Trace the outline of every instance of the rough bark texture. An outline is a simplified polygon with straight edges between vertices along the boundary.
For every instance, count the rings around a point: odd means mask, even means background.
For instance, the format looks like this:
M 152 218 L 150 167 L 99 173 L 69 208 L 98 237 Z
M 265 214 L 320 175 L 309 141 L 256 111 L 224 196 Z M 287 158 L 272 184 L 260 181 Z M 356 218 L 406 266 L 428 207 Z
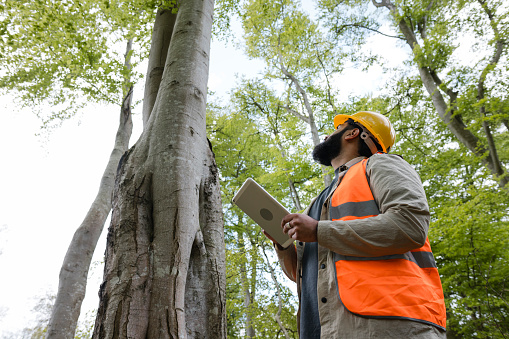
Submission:
M 102 177 L 98 193 L 80 227 L 76 230 L 63 262 L 59 277 L 59 287 L 49 323 L 46 338 L 73 338 L 79 317 L 82 303 L 86 291 L 87 277 L 94 251 L 112 205 L 112 195 L 115 179 L 115 174 L 120 158 L 127 150 L 132 130 L 131 109 L 132 87 L 128 89 L 121 108 L 120 120 L 113 149 L 106 168 Z M 130 51 L 131 42 L 129 42 L 126 54 Z
M 213 0 L 188 0 L 181 3 L 155 103 L 139 141 L 121 160 L 114 192 L 112 220 L 108 235 L 104 279 L 100 291 L 100 303 L 93 338 L 226 338 L 225 286 L 225 259 L 221 200 L 218 176 L 213 154 L 206 137 L 205 112 L 213 5 Z

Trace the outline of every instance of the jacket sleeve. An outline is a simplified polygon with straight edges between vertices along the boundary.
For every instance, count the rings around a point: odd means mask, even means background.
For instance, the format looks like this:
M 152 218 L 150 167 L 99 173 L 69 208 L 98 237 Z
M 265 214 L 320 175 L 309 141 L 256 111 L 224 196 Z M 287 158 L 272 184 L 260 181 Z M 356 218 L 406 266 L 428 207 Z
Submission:
M 380 210 L 380 214 L 374 217 L 345 221 L 322 221 L 318 222 L 317 236 L 319 244 L 339 254 L 352 256 L 371 257 L 402 253 L 422 247 L 426 240 L 430 218 L 429 209 L 424 190 L 420 178 L 413 168 L 404 160 L 398 156 L 385 154 L 375 154 L 369 160 L 367 166 L 367 175 L 374 198 Z
M 296 282 L 297 272 L 297 256 L 296 249 L 294 243 L 285 249 L 279 249 L 277 245 L 274 246 L 281 266 L 286 276 L 292 281 Z

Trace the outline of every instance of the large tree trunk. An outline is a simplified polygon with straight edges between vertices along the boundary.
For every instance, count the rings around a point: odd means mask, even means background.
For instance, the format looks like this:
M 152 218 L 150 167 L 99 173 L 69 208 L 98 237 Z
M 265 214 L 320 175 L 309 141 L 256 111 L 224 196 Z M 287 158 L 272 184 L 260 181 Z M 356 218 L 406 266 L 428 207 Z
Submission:
M 108 235 L 104 279 L 100 292 L 100 302 L 93 338 L 226 338 L 225 283 L 225 262 L 222 211 L 219 181 L 213 155 L 206 137 L 205 116 L 213 0 L 188 0 L 181 2 L 156 101 L 140 139 L 120 162 L 114 194 L 112 220 Z
M 82 223 L 76 231 L 70 244 L 62 265 L 59 277 L 59 286 L 48 327 L 46 338 L 73 338 L 79 317 L 82 303 L 86 292 L 87 276 L 94 251 L 112 205 L 112 194 L 115 181 L 115 175 L 121 156 L 127 151 L 132 129 L 131 109 L 132 87 L 125 89 L 125 96 L 121 109 L 120 120 L 113 149 L 106 168 L 103 174 L 97 195 Z M 131 49 L 132 41 L 128 41 L 126 55 L 126 66 L 130 67 L 128 54 Z

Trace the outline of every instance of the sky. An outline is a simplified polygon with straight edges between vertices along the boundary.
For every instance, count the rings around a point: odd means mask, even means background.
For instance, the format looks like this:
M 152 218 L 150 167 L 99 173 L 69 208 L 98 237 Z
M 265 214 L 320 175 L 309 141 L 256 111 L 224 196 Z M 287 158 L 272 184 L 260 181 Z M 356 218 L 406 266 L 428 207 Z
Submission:
M 101 177 L 113 146 L 118 120 L 119 108 L 115 106 L 90 105 L 80 114 L 46 136 L 39 136 L 41 122 L 30 109 L 19 109 L 11 96 L 0 96 L 0 142 L 3 160 L 0 166 L 1 191 L 0 198 L 0 267 L 2 278 L 0 282 L 0 338 L 34 325 L 32 309 L 40 298 L 48 294 L 56 294 L 59 271 L 69 243 L 76 229 L 81 223 L 96 195 Z M 254 77 L 264 70 L 261 60 L 249 60 L 242 51 L 220 41 L 213 40 L 211 51 L 209 89 L 216 92 L 216 96 L 227 100 L 228 91 L 235 87 L 237 76 Z M 375 67 L 366 74 L 352 68 L 346 70 L 337 81 L 343 88 L 341 95 L 345 100 L 351 94 L 363 94 L 373 91 L 382 78 L 381 68 Z M 99 300 L 97 295 L 102 278 L 102 261 L 106 242 L 105 237 L 109 222 L 108 218 L 94 255 L 85 298 L 82 308 L 82 315 L 97 308 Z M 134 126 L 131 145 L 137 140 L 141 132 L 141 104 L 134 112 Z M 374 42 L 373 48 L 382 50 L 386 48 L 387 41 Z M 141 96 L 144 88 L 140 85 L 135 88 L 135 95 Z M 396 57 L 392 62 L 401 62 Z

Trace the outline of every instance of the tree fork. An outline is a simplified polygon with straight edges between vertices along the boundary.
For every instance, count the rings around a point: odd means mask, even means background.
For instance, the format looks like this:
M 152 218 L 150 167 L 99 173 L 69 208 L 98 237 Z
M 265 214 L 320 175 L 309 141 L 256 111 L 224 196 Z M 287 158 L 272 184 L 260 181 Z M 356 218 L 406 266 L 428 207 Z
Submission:
M 176 14 L 169 10 L 160 10 L 157 13 L 154 25 L 148 63 L 144 94 L 142 113 L 143 125 L 145 128 L 155 103 L 161 80 L 171 38 L 175 24 Z
M 207 82 L 213 7 L 213 0 L 189 0 L 181 3 L 177 16 L 156 98 L 140 139 L 123 161 L 118 177 L 114 209 L 107 247 L 105 271 L 99 310 L 93 338 L 226 338 L 225 285 L 225 259 L 221 200 L 218 176 L 213 154 L 206 137 L 205 121 Z

